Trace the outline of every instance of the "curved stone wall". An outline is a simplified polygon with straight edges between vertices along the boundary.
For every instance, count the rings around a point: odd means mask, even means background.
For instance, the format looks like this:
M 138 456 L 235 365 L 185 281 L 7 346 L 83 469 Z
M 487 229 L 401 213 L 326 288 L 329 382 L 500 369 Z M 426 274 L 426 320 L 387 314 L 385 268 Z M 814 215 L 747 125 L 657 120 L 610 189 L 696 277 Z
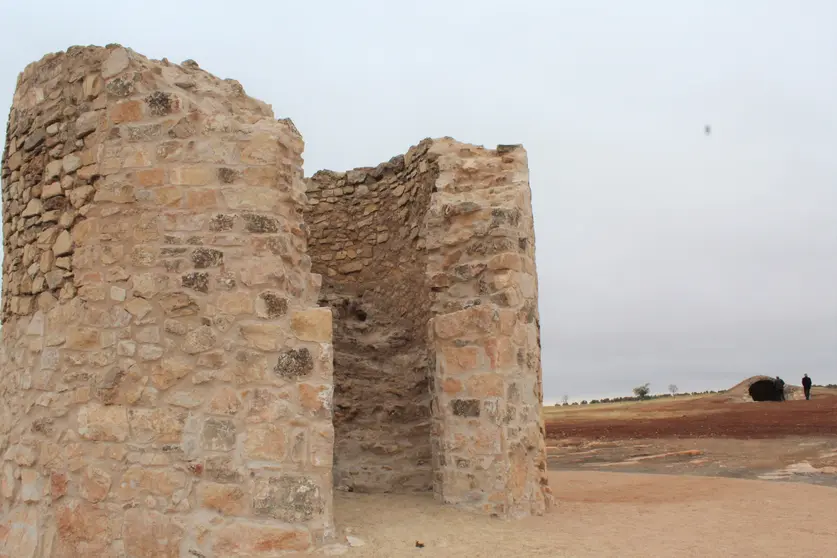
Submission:
M 434 490 L 440 500 L 466 508 L 507 517 L 544 513 L 552 500 L 547 483 L 543 424 L 540 414 L 542 399 L 534 235 L 526 153 L 521 146 L 502 146 L 491 150 L 446 139 L 424 141 L 386 163 L 341 173 L 320 171 L 308 180 L 310 247 L 314 271 L 323 275 L 323 304 L 331 306 L 334 316 L 335 481 L 337 488 L 362 491 L 399 491 Z
M 334 536 L 332 488 L 365 491 L 433 491 L 442 502 L 507 518 L 543 513 L 550 504 L 541 416 L 541 373 L 533 226 L 525 150 L 515 145 L 489 150 L 445 139 L 424 141 L 385 164 L 342 173 L 322 172 L 303 180 L 302 138 L 290 120 L 276 120 L 269 106 L 247 96 L 239 83 L 210 76 L 194 62 L 153 61 L 116 44 L 105 48 L 74 47 L 28 66 L 19 78 L 8 123 L 2 169 L 4 251 L 0 359 L 0 558 L 65 558 L 94 555 L 104 558 L 272 558 L 317 547 Z
M 119 46 L 105 48 L 73 48 L 30 65 L 20 76 L 10 115 L 2 171 L 4 241 L 2 373 L 0 377 L 0 454 L 2 458 L 2 516 L 0 557 L 209 557 L 272 556 L 313 546 L 331 533 L 331 315 L 316 306 L 320 277 L 311 274 L 303 222 L 302 139 L 290 121 L 276 121 L 269 106 L 247 97 L 237 81 L 216 79 L 189 60 L 181 65 L 152 61 Z
M 519 517 L 546 512 L 553 500 L 548 486 L 544 424 L 541 416 L 542 378 L 534 229 L 526 152 L 520 145 L 499 145 L 495 151 L 446 139 L 436 141 L 428 152 L 439 172 L 427 217 L 428 280 L 433 294 L 429 341 L 435 356 L 433 395 L 435 492 L 443 501 L 508 517 Z
M 325 277 L 321 303 L 330 306 L 334 311 L 335 385 L 335 484 L 338 489 L 378 492 L 431 490 L 433 484 L 430 433 L 431 429 L 430 400 L 431 355 L 427 338 L 431 293 L 427 283 L 424 223 L 437 174 L 424 158 L 431 141 L 427 140 L 404 154 L 372 168 L 359 168 L 343 173 L 320 171 L 307 180 L 309 205 L 306 217 L 311 236 L 309 249 L 315 271 Z

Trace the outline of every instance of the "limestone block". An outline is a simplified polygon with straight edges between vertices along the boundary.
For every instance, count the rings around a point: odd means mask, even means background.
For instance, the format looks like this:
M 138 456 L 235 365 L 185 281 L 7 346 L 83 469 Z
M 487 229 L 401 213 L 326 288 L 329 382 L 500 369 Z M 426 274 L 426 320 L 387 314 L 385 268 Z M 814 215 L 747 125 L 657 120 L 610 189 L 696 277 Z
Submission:
M 95 441 L 124 442 L 129 434 L 129 427 L 127 409 L 122 406 L 103 406 L 95 404 L 90 404 L 80 408 L 78 414 L 78 432 L 83 438 Z
M 254 424 L 247 427 L 244 449 L 246 457 L 250 460 L 280 462 L 284 460 L 286 453 L 286 446 L 287 442 L 284 429 L 276 424 L 270 423 L 265 423 L 261 424 Z
M 317 308 L 303 311 L 297 311 L 292 313 L 291 318 L 291 331 L 299 340 L 308 341 L 327 342 L 331 341 L 332 335 L 332 314 L 329 308 Z
M 180 554 L 180 542 L 183 535 L 183 530 L 171 517 L 151 510 L 132 509 L 125 512 L 125 520 L 122 534 L 127 555 L 140 557 L 171 558 L 178 558 Z
M 113 77 L 127 69 L 130 62 L 130 58 L 126 49 L 120 47 L 113 50 L 102 65 L 102 78 L 107 79 Z

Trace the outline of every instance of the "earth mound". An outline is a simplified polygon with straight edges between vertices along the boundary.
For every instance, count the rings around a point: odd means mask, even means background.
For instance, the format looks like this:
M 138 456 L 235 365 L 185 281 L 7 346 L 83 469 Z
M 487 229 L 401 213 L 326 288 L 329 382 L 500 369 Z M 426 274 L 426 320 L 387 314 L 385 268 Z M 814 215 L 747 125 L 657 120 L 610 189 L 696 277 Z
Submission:
M 747 401 L 777 401 L 781 400 L 777 394 L 773 383 L 774 379 L 773 377 L 758 375 L 749 378 L 730 388 L 726 393 L 727 395 Z M 804 397 L 801 387 L 788 384 L 785 384 L 784 397 L 786 400 L 799 399 Z

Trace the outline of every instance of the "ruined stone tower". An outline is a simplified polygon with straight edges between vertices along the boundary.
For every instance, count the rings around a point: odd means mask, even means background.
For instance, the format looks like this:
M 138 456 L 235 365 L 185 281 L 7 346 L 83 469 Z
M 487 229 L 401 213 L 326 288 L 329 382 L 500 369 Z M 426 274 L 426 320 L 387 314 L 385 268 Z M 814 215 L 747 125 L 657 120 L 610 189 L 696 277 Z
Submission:
M 0 360 L 0 558 L 274 557 L 314 548 L 333 536 L 333 488 L 361 491 L 433 491 L 441 501 L 479 512 L 514 517 L 543 513 L 549 504 L 540 404 L 540 356 L 533 226 L 525 150 L 516 145 L 487 150 L 446 139 L 424 142 L 379 167 L 302 177 L 303 140 L 290 120 L 275 120 L 270 107 L 247 96 L 238 82 L 218 79 L 191 62 L 152 61 L 116 45 L 105 48 L 72 48 L 28 66 L 19 78 L 8 125 L 2 168 L 4 250 Z

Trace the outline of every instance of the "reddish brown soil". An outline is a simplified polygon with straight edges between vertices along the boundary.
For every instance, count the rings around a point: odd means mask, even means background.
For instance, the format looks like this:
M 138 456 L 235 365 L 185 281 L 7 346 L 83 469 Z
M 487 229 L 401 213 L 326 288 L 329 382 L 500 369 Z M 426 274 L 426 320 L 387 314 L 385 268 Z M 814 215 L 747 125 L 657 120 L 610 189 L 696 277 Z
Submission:
M 624 417 L 585 417 L 583 412 L 573 416 L 547 417 L 546 429 L 548 439 L 575 438 L 621 440 L 635 438 L 679 437 L 683 438 L 706 437 L 751 438 L 772 438 L 782 436 L 822 436 L 837 435 L 837 397 L 826 396 L 809 400 L 777 402 L 747 403 L 735 402 L 723 397 L 709 397 L 680 404 L 676 402 L 644 407 L 639 405 Z M 600 406 L 606 409 L 607 403 Z

